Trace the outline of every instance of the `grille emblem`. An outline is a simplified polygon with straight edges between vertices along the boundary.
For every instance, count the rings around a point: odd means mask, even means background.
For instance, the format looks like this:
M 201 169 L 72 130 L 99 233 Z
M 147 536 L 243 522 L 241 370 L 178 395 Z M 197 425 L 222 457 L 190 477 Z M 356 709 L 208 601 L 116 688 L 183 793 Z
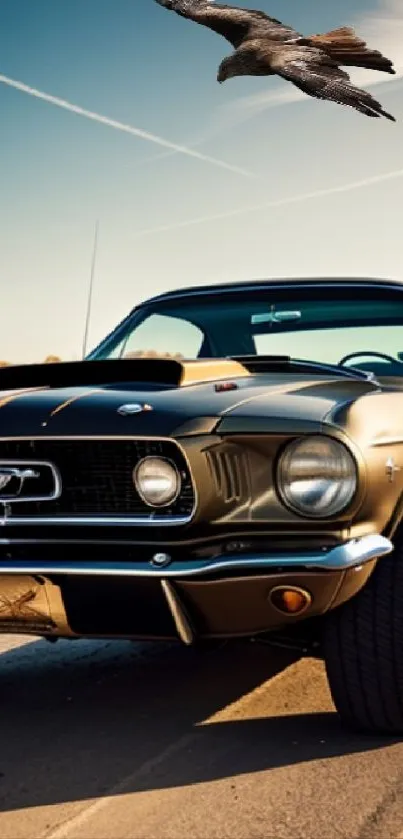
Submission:
M 386 470 L 386 473 L 389 478 L 389 482 L 393 482 L 395 473 L 400 471 L 400 467 L 398 467 L 395 463 L 394 459 L 391 457 L 389 457 L 386 462 L 385 466 Z
M 145 404 L 142 405 L 138 403 L 129 403 L 121 406 L 117 409 L 118 413 L 123 416 L 128 416 L 140 413 L 146 411 L 152 411 L 152 406 Z
M 57 468 L 51 463 L 44 461 L 24 461 L 0 460 L 0 504 L 5 505 L 20 502 L 53 500 L 59 497 L 61 493 L 61 480 Z
M 39 472 L 37 472 L 32 469 L 22 469 L 14 467 L 0 467 L 0 500 L 3 489 L 8 489 L 7 494 L 8 497 L 17 497 L 21 494 L 24 484 L 27 479 L 38 478 L 40 477 Z

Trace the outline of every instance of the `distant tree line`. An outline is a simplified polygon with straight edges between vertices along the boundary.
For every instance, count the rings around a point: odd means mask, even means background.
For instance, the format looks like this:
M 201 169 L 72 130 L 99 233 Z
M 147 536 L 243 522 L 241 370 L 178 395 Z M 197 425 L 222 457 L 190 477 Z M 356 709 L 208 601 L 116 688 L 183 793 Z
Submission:
M 44 363 L 60 363 L 62 360 L 59 356 L 51 354 L 52 355 L 48 355 L 44 360 Z M 12 366 L 12 362 L 7 361 L 3 360 L 0 360 L 0 367 L 3 367 Z

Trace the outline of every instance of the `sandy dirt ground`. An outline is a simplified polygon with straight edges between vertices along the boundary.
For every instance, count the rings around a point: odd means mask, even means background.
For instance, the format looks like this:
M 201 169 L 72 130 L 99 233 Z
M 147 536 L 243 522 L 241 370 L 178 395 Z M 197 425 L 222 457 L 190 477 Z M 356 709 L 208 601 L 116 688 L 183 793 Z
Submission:
M 298 660 L 292 654 L 249 642 L 198 653 L 179 646 L 105 642 L 60 642 L 54 645 L 41 641 L 2 636 L 0 642 L 0 839 L 188 839 L 384 839 L 403 837 L 403 743 L 394 740 L 351 735 L 342 729 L 331 703 L 322 663 L 311 659 Z

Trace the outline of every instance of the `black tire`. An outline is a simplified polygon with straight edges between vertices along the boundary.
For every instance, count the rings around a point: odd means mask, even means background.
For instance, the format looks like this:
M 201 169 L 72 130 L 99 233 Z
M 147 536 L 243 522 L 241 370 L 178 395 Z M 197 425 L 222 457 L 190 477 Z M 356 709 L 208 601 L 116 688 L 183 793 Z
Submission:
M 326 616 L 324 625 L 323 648 L 328 681 L 335 706 L 343 723 L 354 730 L 382 734 L 403 735 L 403 541 L 401 532 L 395 541 L 394 552 L 379 560 L 373 573 L 361 591 L 350 600 Z

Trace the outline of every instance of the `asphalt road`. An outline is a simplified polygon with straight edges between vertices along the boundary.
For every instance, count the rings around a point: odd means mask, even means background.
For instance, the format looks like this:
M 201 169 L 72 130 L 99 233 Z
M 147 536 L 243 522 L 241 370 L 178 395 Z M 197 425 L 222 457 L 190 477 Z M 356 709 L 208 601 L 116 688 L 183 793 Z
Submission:
M 347 735 L 334 713 L 321 662 L 295 659 L 290 654 L 251 644 L 198 653 L 176 646 L 99 642 L 60 642 L 56 645 L 2 636 L 0 645 L 0 839 L 63 839 L 225 839 L 334 839 L 394 839 L 403 833 L 403 742 Z

